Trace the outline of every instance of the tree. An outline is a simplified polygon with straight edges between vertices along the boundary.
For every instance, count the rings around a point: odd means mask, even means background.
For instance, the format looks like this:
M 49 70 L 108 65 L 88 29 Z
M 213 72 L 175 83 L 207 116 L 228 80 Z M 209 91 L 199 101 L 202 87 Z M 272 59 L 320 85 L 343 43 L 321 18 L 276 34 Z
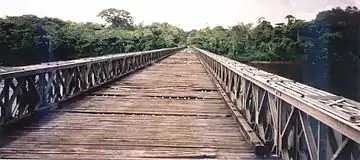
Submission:
M 108 23 L 112 25 L 110 26 L 117 27 L 129 30 L 134 28 L 134 24 L 133 19 L 129 12 L 125 10 L 121 10 L 113 8 L 109 8 L 102 11 L 98 14 L 98 17 L 100 17 L 106 21 Z
M 257 22 L 258 24 L 262 23 L 263 20 L 264 22 L 265 18 L 266 17 L 261 17 L 259 18 L 258 18 Z
M 284 18 L 288 20 L 288 25 L 294 23 L 294 21 L 297 19 L 292 15 L 288 15 Z

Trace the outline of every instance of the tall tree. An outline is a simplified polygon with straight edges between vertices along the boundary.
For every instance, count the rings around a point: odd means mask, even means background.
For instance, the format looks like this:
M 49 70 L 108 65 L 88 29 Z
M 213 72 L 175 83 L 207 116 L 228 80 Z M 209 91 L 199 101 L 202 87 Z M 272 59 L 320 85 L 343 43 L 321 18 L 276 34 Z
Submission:
M 102 11 L 98 14 L 98 17 L 100 17 L 106 21 L 107 23 L 111 24 L 111 26 L 115 27 L 119 27 L 125 29 L 133 29 L 134 27 L 133 17 L 132 17 L 128 11 L 124 10 L 117 9 L 113 8 L 109 8 Z
M 288 15 L 284 18 L 288 20 L 288 25 L 292 24 L 296 19 L 293 15 Z

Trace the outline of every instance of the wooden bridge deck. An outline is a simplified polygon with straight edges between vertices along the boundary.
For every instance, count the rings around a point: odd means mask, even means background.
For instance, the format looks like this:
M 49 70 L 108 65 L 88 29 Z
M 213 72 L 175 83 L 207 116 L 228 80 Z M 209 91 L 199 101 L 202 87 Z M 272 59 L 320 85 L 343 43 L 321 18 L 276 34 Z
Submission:
M 33 158 L 66 159 L 191 159 L 255 159 L 255 154 L 241 133 L 226 104 L 195 54 L 184 50 L 134 74 L 112 84 L 79 100 L 67 105 L 48 115 L 40 121 L 27 126 L 7 137 L 11 142 L 0 148 L 0 158 L 22 158 L 29 159 Z

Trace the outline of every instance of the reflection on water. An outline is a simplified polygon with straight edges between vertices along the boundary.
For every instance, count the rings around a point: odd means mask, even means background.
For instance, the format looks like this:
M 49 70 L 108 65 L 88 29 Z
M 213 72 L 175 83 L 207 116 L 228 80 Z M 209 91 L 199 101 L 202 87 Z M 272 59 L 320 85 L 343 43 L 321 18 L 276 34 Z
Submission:
M 312 83 L 311 80 L 315 81 L 318 77 L 322 77 L 325 73 L 321 71 L 315 71 L 315 74 L 309 74 L 310 70 L 316 69 L 316 67 L 311 69 L 305 67 L 299 63 L 285 64 L 260 63 L 259 63 L 255 64 L 250 64 L 250 65 L 266 71 L 272 73 L 303 83 L 316 88 L 322 88 L 319 83 L 323 83 L 328 84 L 328 89 L 326 90 L 336 95 L 343 96 L 360 102 L 360 92 L 359 94 L 360 86 L 359 78 L 358 74 L 357 69 L 343 68 L 334 69 L 329 72 L 328 78 L 324 78 L 318 83 Z

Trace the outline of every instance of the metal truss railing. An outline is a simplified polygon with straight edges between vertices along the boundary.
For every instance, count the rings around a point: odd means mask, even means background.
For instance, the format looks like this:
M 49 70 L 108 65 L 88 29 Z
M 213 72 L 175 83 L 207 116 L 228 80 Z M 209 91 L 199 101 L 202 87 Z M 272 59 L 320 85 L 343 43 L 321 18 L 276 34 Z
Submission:
M 135 71 L 143 67 L 168 56 L 183 48 L 170 48 L 164 49 L 141 52 L 119 54 L 65 61 L 53 62 L 35 65 L 11 68 L 0 71 L 0 126 L 7 124 L 32 114 L 39 110 L 55 106 L 59 103 L 99 86 L 125 75 Z
M 212 53 L 201 49 L 195 48 L 197 55 L 218 81 L 226 93 L 243 117 L 266 147 L 270 153 L 276 154 L 283 159 L 310 159 L 314 160 L 333 159 L 349 160 L 353 159 L 360 160 L 360 103 L 354 101 L 343 97 L 334 95 L 318 89 L 278 76 Z

